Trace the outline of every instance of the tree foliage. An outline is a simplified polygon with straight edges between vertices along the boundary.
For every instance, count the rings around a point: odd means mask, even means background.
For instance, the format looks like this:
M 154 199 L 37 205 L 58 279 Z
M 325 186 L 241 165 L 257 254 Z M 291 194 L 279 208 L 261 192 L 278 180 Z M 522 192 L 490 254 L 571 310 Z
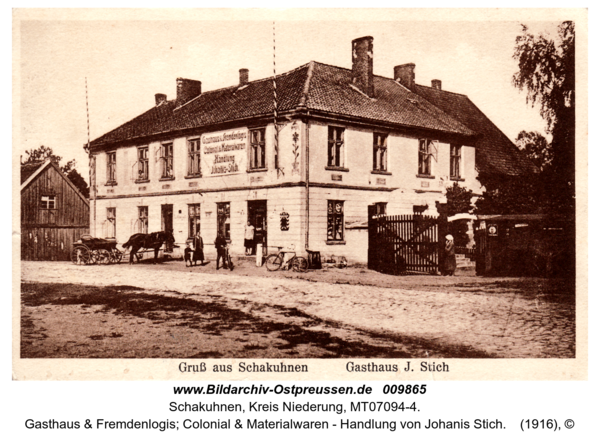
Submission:
M 515 142 L 539 169 L 540 173 L 523 176 L 510 176 L 487 174 L 481 174 L 477 177 L 485 188 L 484 194 L 476 203 L 476 212 L 485 214 L 552 213 L 572 215 L 574 213 L 575 193 L 575 27 L 573 22 L 567 21 L 559 25 L 556 41 L 547 35 L 532 35 L 523 24 L 521 34 L 517 36 L 513 57 L 518 63 L 518 70 L 513 76 L 513 84 L 520 90 L 526 91 L 526 101 L 533 106 L 539 105 L 541 115 L 546 123 L 546 130 L 550 140 L 540 133 L 521 131 Z
M 514 58 L 518 61 L 519 71 L 513 75 L 513 83 L 518 89 L 527 91 L 527 102 L 540 107 L 540 113 L 546 122 L 546 130 L 552 139 L 549 145 L 549 161 L 542 169 L 544 184 L 552 187 L 552 199 L 546 201 L 556 210 L 574 212 L 575 184 L 575 24 L 567 20 L 558 26 L 558 38 L 556 42 L 544 34 L 535 36 L 529 33 L 527 27 L 523 26 L 522 34 L 517 37 Z
M 76 165 L 76 161 L 74 159 L 61 166 L 60 163 L 63 158 L 55 154 L 54 153 L 51 147 L 47 147 L 43 145 L 35 149 L 24 151 L 27 155 L 24 164 L 42 161 L 49 159 L 58 165 L 61 170 L 77 188 L 81 192 L 84 197 L 89 198 L 89 186 L 82 175 L 75 169 Z
M 542 171 L 552 163 L 553 159 L 553 152 L 545 136 L 538 132 L 533 132 L 521 131 L 518 135 L 516 142 L 517 147 L 526 154 L 529 159 Z
M 471 201 L 473 197 L 473 191 L 465 188 L 459 185 L 458 182 L 456 182 L 450 187 L 446 188 L 447 210 L 447 215 L 450 216 L 461 213 L 471 213 L 473 209 Z

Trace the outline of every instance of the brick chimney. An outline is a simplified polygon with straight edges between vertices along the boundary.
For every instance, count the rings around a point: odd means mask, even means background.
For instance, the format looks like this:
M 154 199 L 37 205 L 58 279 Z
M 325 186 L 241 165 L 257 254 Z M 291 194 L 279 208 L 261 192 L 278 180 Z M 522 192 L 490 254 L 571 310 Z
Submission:
M 373 37 L 368 36 L 352 40 L 352 84 L 369 97 L 374 97 L 373 70 Z
M 177 88 L 176 106 L 182 105 L 201 94 L 201 81 L 189 79 L 181 78 L 177 78 L 176 82 Z
M 167 96 L 166 94 L 158 93 L 156 94 L 155 95 L 155 100 L 156 106 L 158 106 L 167 101 Z
M 239 70 L 239 85 L 242 86 L 248 84 L 249 80 L 249 70 L 245 68 L 243 68 Z
M 414 74 L 415 67 L 415 63 L 406 63 L 408 64 L 399 65 L 394 67 L 394 80 L 398 81 L 398 82 L 411 90 L 415 83 L 415 72 Z
M 433 79 L 431 82 L 431 87 L 438 90 L 442 90 L 442 81 L 437 79 Z

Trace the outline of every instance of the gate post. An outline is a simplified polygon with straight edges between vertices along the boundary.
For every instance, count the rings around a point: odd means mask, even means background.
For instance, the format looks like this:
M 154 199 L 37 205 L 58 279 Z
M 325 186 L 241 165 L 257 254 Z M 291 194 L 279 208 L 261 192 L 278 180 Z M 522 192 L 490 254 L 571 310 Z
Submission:
M 435 203 L 438 214 L 438 259 L 437 257 L 438 264 L 437 271 L 440 272 L 445 263 L 444 259 L 445 251 L 444 253 L 445 245 L 445 237 L 449 231 L 447 210 L 447 204 L 436 201 Z

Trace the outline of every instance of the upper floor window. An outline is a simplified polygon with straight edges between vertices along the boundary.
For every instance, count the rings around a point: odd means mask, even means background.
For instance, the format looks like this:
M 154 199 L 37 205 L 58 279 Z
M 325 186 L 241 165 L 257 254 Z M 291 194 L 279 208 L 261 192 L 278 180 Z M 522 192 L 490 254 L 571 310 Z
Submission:
M 387 171 L 387 134 L 378 133 L 374 133 L 373 150 L 373 171 Z
M 107 155 L 107 183 L 116 183 L 116 152 L 108 152 Z
M 149 180 L 149 169 L 148 150 L 148 146 L 138 148 L 137 154 L 138 152 L 138 173 L 137 180 Z
M 200 139 L 189 139 L 188 142 L 188 176 L 201 176 L 201 164 L 200 143 Z
M 329 127 L 328 132 L 328 160 L 327 165 L 330 167 L 344 167 L 344 128 L 336 127 Z
M 54 196 L 41 196 L 41 208 L 44 209 L 55 209 L 56 207 L 56 197 Z
M 461 161 L 462 147 L 459 145 L 450 145 L 450 177 L 454 179 L 461 179 Z
M 431 160 L 435 149 L 434 141 L 426 139 L 419 139 L 419 153 L 418 174 L 424 176 L 431 176 L 432 174 Z
M 266 168 L 265 159 L 265 128 L 255 129 L 250 131 L 250 169 L 262 169 Z
M 171 142 L 167 143 L 161 145 L 161 157 L 160 155 L 161 163 L 161 178 L 174 178 L 173 169 L 173 143 Z

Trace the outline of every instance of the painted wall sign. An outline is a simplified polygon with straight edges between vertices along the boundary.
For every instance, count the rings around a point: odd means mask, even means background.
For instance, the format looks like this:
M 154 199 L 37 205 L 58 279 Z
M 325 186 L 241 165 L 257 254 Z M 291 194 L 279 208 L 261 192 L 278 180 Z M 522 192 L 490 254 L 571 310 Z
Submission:
M 205 177 L 235 174 L 246 172 L 248 134 L 248 130 L 231 130 L 221 132 L 207 133 L 201 136 L 201 147 L 203 163 L 203 169 L 206 170 Z

